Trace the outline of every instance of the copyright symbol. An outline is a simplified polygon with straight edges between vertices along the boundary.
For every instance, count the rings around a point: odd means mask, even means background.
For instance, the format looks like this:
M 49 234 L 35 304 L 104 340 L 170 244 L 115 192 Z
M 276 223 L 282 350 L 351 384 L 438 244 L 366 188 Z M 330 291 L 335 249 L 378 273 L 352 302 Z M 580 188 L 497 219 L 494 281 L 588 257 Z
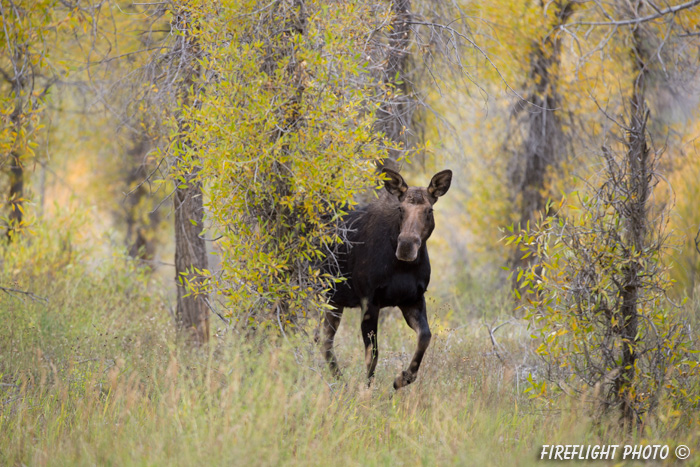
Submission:
M 690 453 L 690 450 L 687 446 L 683 445 L 678 445 L 675 450 L 675 454 L 678 459 L 683 460 L 689 457 Z

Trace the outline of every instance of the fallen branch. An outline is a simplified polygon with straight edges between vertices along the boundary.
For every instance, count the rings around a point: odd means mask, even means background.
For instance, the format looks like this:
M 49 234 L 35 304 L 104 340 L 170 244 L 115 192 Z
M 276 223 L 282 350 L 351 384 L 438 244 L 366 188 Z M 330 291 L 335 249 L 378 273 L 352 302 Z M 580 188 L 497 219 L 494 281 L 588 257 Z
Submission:
M 511 321 L 507 321 L 493 328 L 484 322 L 484 325 L 487 329 L 496 355 L 503 364 L 506 364 L 506 362 L 500 354 L 498 350 L 500 346 L 499 345 L 496 340 L 494 334 L 498 329 L 507 324 Z
M 216 310 L 214 308 L 209 301 L 210 300 L 206 297 L 205 296 L 204 301 L 211 311 L 213 313 L 221 319 L 226 325 L 230 325 L 231 323 L 230 319 L 226 318 L 223 316 Z
M 9 295 L 13 297 L 18 299 L 23 300 L 22 295 L 26 296 L 35 301 L 42 301 L 48 304 L 49 300 L 47 298 L 39 296 L 31 292 L 18 289 L 0 286 L 0 291 L 4 292 Z

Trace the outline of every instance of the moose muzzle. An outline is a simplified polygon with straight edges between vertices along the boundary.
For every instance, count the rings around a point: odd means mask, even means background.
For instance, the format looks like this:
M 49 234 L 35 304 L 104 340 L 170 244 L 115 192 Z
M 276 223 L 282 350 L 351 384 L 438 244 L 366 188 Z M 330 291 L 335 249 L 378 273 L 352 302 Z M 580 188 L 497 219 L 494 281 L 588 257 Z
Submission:
M 421 243 L 420 237 L 416 235 L 404 234 L 400 234 L 398 238 L 398 243 L 396 251 L 396 256 L 398 260 L 410 262 L 416 260 Z

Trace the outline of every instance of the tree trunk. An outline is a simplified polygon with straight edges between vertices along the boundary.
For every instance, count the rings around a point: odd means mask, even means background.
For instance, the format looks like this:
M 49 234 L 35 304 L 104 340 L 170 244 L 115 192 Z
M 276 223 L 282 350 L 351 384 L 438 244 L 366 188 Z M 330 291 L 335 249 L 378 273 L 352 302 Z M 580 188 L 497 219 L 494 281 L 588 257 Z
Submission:
M 194 155 L 185 167 L 184 181 L 177 180 L 174 194 L 175 224 L 175 261 L 177 292 L 177 303 L 176 318 L 179 330 L 187 336 L 195 345 L 205 344 L 209 338 L 209 313 L 206 293 L 200 289 L 204 280 L 201 271 L 209 268 L 205 241 L 202 236 L 204 211 L 202 186 L 198 178 L 198 158 Z M 191 15 L 185 8 L 176 14 L 173 23 L 173 28 L 181 33 L 174 49 L 179 52 L 179 64 L 186 73 L 180 85 L 183 105 L 196 104 L 196 97 L 190 93 L 197 92 L 195 78 L 199 68 L 197 61 L 199 48 L 191 34 Z M 188 128 L 186 123 L 180 118 L 179 131 L 181 140 L 180 147 L 182 151 L 194 147 L 188 136 Z
M 21 227 L 23 215 L 24 177 L 24 170 L 18 154 L 14 152 L 11 155 L 10 178 L 9 202 L 10 210 L 8 218 L 9 223 L 7 231 L 8 240 L 12 241 L 15 234 Z
M 516 195 L 519 199 L 519 227 L 525 229 L 527 224 L 535 219 L 536 214 L 544 209 L 547 197 L 546 192 L 546 180 L 547 170 L 558 165 L 565 147 L 561 120 L 556 110 L 561 106 L 561 97 L 558 91 L 558 71 L 561 61 L 561 39 L 555 35 L 548 35 L 546 39 L 534 43 L 532 52 L 529 79 L 534 85 L 534 89 L 527 97 L 528 102 L 520 103 L 520 112 L 525 112 L 527 130 L 523 145 L 515 154 L 514 169 L 511 173 L 511 183 L 516 189 Z M 556 2 L 556 26 L 565 25 L 573 13 L 573 4 L 569 2 Z M 516 250 L 513 262 L 515 266 L 526 267 L 529 261 L 523 258 L 524 252 Z
M 209 336 L 209 311 L 206 301 L 207 295 L 199 293 L 192 293 L 192 289 L 197 289 L 201 286 L 203 279 L 200 271 L 208 268 L 205 242 L 202 236 L 204 208 L 201 183 L 196 180 L 196 173 L 191 173 L 186 188 L 176 188 L 174 195 L 175 221 L 175 258 L 177 293 L 177 310 L 176 314 L 179 328 L 190 336 L 195 344 L 207 343 Z
M 280 108 L 283 118 L 283 124 L 272 136 L 271 142 L 275 143 L 287 134 L 299 131 L 303 116 L 300 111 L 306 89 L 306 74 L 297 57 L 296 50 L 293 45 L 275 51 L 271 56 L 290 58 L 287 73 L 290 81 L 295 89 L 294 94 L 285 105 Z M 271 206 L 269 211 L 270 217 L 274 222 L 277 241 L 282 242 L 290 235 L 290 225 L 294 224 L 293 220 L 295 216 L 293 209 L 280 203 L 276 206 Z M 274 199 L 278 201 L 290 196 L 292 192 L 292 185 L 289 175 L 291 171 L 285 162 L 276 159 L 273 165 L 273 177 L 276 194 Z M 305 0 L 293 0 L 293 13 L 288 19 L 286 30 L 290 36 L 289 44 L 296 42 L 290 38 L 293 35 L 303 36 L 306 32 L 307 16 Z M 271 313 L 273 317 L 272 322 L 278 321 L 281 333 L 287 327 L 287 323 L 296 324 L 298 320 L 294 311 L 290 309 L 290 297 L 285 296 L 279 298 L 272 306 Z M 289 273 L 283 274 L 283 281 L 296 276 L 299 271 L 293 269 Z M 290 155 L 290 149 L 288 144 L 282 144 L 281 151 L 288 159 Z M 273 68 L 277 65 L 272 62 L 266 65 Z
M 148 175 L 147 171 L 146 158 L 151 148 L 151 142 L 145 134 L 135 134 L 133 140 L 133 144 L 127 152 L 126 186 L 129 193 L 125 201 L 126 245 L 130 257 L 147 261 L 152 260 L 155 256 L 157 244 L 155 240 L 154 230 L 160 221 L 160 213 L 156 210 L 148 213 L 143 212 L 151 207 L 144 203 L 149 195 L 148 185 L 146 184 Z
M 626 213 L 626 244 L 633 253 L 639 253 L 645 250 L 648 221 L 647 203 L 649 198 L 651 177 L 653 169 L 646 137 L 646 128 L 649 112 L 645 99 L 647 70 L 646 65 L 648 55 L 644 48 L 639 25 L 633 31 L 632 57 L 636 71 L 630 101 L 630 121 L 628 126 L 626 163 L 627 167 L 627 182 L 626 191 L 629 196 L 629 207 Z M 635 364 L 637 357 L 638 300 L 640 285 L 640 275 L 645 267 L 637 261 L 632 261 L 625 267 L 622 294 L 620 334 L 622 341 L 623 351 L 620 374 L 616 378 L 615 385 L 616 397 L 621 404 L 621 416 L 623 421 L 631 426 L 638 418 L 634 403 L 634 396 L 629 392 L 635 373 Z
M 10 156 L 10 187 L 8 195 L 8 202 L 10 209 L 8 220 L 7 235 L 8 241 L 12 241 L 14 236 L 20 231 L 23 218 L 24 176 L 24 169 L 22 163 L 22 155 L 25 149 L 24 147 L 17 147 L 18 139 L 22 133 L 22 118 L 26 104 L 23 96 L 26 92 L 25 86 L 26 80 L 19 77 L 15 77 L 13 85 L 15 94 L 15 107 L 11 116 L 11 120 L 15 129 L 15 147 Z M 23 62 L 26 58 L 19 53 L 14 56 L 14 60 L 18 63 Z M 22 144 L 26 144 L 23 140 Z
M 407 75 L 411 37 L 410 23 L 412 18 L 410 0 L 392 0 L 393 17 L 389 36 L 388 47 L 383 74 L 383 80 L 386 90 L 383 101 L 377 112 L 377 131 L 382 131 L 391 142 L 400 144 L 401 149 L 390 148 L 388 152 L 388 159 L 381 161 L 381 166 L 398 171 L 398 158 L 408 149 L 409 141 L 407 130 L 411 125 L 414 103 L 408 94 Z

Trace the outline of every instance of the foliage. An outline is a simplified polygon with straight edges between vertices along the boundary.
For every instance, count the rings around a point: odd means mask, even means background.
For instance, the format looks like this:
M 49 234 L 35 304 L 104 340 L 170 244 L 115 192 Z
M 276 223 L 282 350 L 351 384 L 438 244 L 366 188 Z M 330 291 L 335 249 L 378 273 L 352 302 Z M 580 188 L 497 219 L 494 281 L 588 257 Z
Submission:
M 39 348 L 70 351 L 61 347 L 68 342 L 69 348 L 78 335 L 82 339 L 100 329 L 107 328 L 114 319 L 127 321 L 145 312 L 153 301 L 142 271 L 135 262 L 126 260 L 124 251 L 105 254 L 106 238 L 95 239 L 88 227 L 94 215 L 90 210 L 80 212 L 55 206 L 52 215 L 38 219 L 32 226 L 29 235 L 19 238 L 11 244 L 2 246 L 0 264 L 0 317 L 4 323 L 12 323 L 3 327 L 1 374 L 11 364 L 10 355 L 15 351 L 18 355 Z M 89 353 L 96 349 L 83 349 Z
M 557 7 L 568 2 L 540 2 L 515 0 L 506 2 L 465 2 L 463 6 L 472 37 L 479 48 L 464 56 L 472 60 L 473 74 L 482 93 L 472 97 L 463 88 L 448 96 L 439 96 L 436 105 L 450 115 L 460 130 L 461 151 L 459 159 L 469 180 L 469 196 L 465 203 L 471 229 L 474 234 L 474 250 L 489 263 L 503 262 L 510 252 L 491 248 L 491 239 L 497 236 L 497 229 L 521 220 L 517 210 L 518 196 L 513 194 L 512 176 L 522 176 L 523 161 L 519 157 L 512 158 L 514 148 L 523 148 L 527 127 L 519 123 L 538 111 L 535 106 L 522 102 L 519 95 L 536 104 L 529 96 L 539 80 L 532 76 L 536 48 L 541 46 L 546 58 L 552 56 L 548 41 L 561 40 L 561 63 L 553 68 L 551 78 L 562 98 L 551 113 L 559 116 L 568 145 L 556 152 L 561 161 L 558 170 L 547 173 L 541 195 L 546 199 L 575 189 L 574 177 L 587 178 L 592 165 L 598 164 L 596 151 L 614 123 L 610 120 L 626 112 L 625 100 L 630 91 L 628 84 L 633 74 L 629 57 L 629 43 L 633 27 L 614 25 L 611 20 L 625 17 L 623 13 L 628 3 L 574 2 L 574 12 L 565 27 L 557 27 Z M 700 17 L 698 8 L 691 8 L 644 23 L 638 27 L 645 29 L 646 45 L 652 56 L 647 70 L 651 74 L 648 97 L 655 116 L 649 127 L 654 139 L 668 145 L 667 153 L 672 157 L 687 150 L 687 142 L 697 137 L 697 129 L 691 126 L 679 127 L 679 113 L 695 111 L 698 90 L 693 81 L 697 67 L 697 36 L 693 33 Z M 642 1 L 644 7 L 641 14 L 653 10 L 654 6 Z
M 475 58 L 484 79 L 478 82 L 489 94 L 489 104 L 472 123 L 481 126 L 487 131 L 472 134 L 475 157 L 470 157 L 472 195 L 468 203 L 469 211 L 474 213 L 472 222 L 479 231 L 491 232 L 484 237 L 478 236 L 476 241 L 488 243 L 500 227 L 518 222 L 524 224 L 543 208 L 545 198 L 563 188 L 568 188 L 568 160 L 573 159 L 575 148 L 570 144 L 571 118 L 568 108 L 576 105 L 578 118 L 585 118 L 591 101 L 580 98 L 585 84 L 576 81 L 567 67 L 578 58 L 569 46 L 570 37 L 559 28 L 577 16 L 579 10 L 572 1 L 538 2 L 515 0 L 504 4 L 470 3 L 464 6 L 472 18 L 470 22 L 475 40 L 483 53 Z M 505 248 L 495 259 L 502 262 L 507 257 L 519 261 Z
M 55 50 L 56 42 L 63 32 L 72 30 L 85 20 L 78 9 L 65 9 L 59 0 L 20 1 L 3 3 L 0 7 L 0 127 L 0 169 L 9 175 L 9 213 L 1 218 L 11 236 L 25 229 L 28 223 L 24 216 L 24 168 L 34 157 L 38 138 L 43 125 L 39 118 L 43 108 L 45 98 L 56 81 L 65 74 L 65 68 L 60 61 L 54 62 L 52 54 Z M 0 189 L 6 190 L 2 183 Z
M 279 2 L 266 9 L 262 2 L 236 2 L 214 9 L 205 2 L 191 9 L 199 25 L 195 38 L 202 51 L 202 97 L 182 110 L 189 144 L 175 147 L 180 172 L 196 171 L 207 192 L 206 205 L 211 235 L 220 234 L 221 272 L 208 283 L 223 299 L 227 314 L 246 324 L 288 324 L 323 302 L 322 294 L 335 280 L 322 265 L 343 237 L 338 227 L 339 217 L 355 204 L 354 195 L 374 183 L 374 161 L 383 155 L 380 139 L 372 132 L 374 108 L 367 105 L 373 91 L 362 52 L 366 24 L 376 15 L 366 3 L 354 2 L 337 9 L 322 2 Z
M 625 115 L 616 119 L 604 110 L 605 117 L 624 130 L 624 135 L 611 134 L 624 150 L 624 157 L 615 157 L 607 145 L 603 144 L 604 167 L 596 188 L 588 188 L 580 201 L 580 213 L 560 213 L 547 217 L 531 232 L 520 232 L 508 238 L 537 263 L 536 267 L 518 273 L 517 280 L 529 287 L 524 305 L 526 316 L 539 322 L 540 354 L 547 363 L 545 378 L 580 393 L 589 386 L 601 408 L 620 407 L 623 422 L 634 424 L 654 412 L 664 392 L 668 393 L 673 403 L 681 407 L 697 407 L 699 398 L 687 390 L 697 376 L 697 359 L 692 356 L 697 338 L 666 298 L 671 285 L 666 265 L 668 261 L 665 251 L 668 214 L 673 204 L 659 203 L 655 197 L 661 177 L 658 171 L 658 153 L 649 150 L 654 141 L 647 129 L 650 113 L 646 103 L 651 84 L 663 83 L 657 68 L 664 65 L 659 50 L 676 45 L 659 36 L 657 25 L 637 24 L 599 47 L 611 47 L 617 54 L 629 50 L 629 85 L 622 89 L 623 103 L 628 107 Z M 636 21 L 643 5 L 641 1 L 620 9 L 620 13 Z M 532 389 L 543 396 L 546 391 L 546 383 L 531 381 Z
M 700 256 L 694 243 L 700 227 L 697 88 L 700 5 L 633 25 L 615 24 L 632 4 L 642 8 L 633 14 L 653 14 L 652 2 L 579 2 L 563 28 L 556 14 L 561 1 L 426 2 L 199 0 L 153 2 L 38 0 L 1 0 L 0 37 L 0 217 L 23 211 L 22 233 L 0 247 L 0 465 L 183 464 L 507 464 L 537 464 L 541 444 L 655 443 L 689 445 L 697 463 L 700 450 L 698 337 Z M 433 338 L 417 383 L 396 393 L 384 390 L 409 357 L 405 344 L 416 337 L 395 311 L 383 310 L 381 351 L 375 385 L 367 389 L 357 330 L 362 318 L 349 309 L 335 341 L 346 379 L 332 380 L 317 349 L 305 336 L 287 331 L 324 307 L 324 290 L 334 285 L 333 251 L 345 235 L 338 221 L 375 182 L 374 161 L 385 157 L 390 148 L 408 150 L 414 163 L 403 160 L 410 175 L 449 168 L 456 172 L 452 195 L 438 207 L 438 228 L 430 241 L 433 276 L 428 297 Z M 530 268 L 514 274 L 525 287 L 514 306 L 499 268 L 512 253 L 496 242 L 498 228 L 521 219 L 513 186 L 526 163 L 511 156 L 526 146 L 532 103 L 555 87 L 559 95 L 555 108 L 570 145 L 556 152 L 560 164 L 547 170 L 539 194 L 569 193 L 560 206 L 548 205 L 540 221 L 510 232 L 507 240 L 535 260 Z M 174 334 L 172 247 L 171 174 L 179 189 L 197 184 L 206 209 L 200 229 L 213 259 L 207 271 L 192 271 L 190 293 L 213 298 L 203 310 L 218 312 L 227 325 L 212 317 L 216 337 L 202 348 L 184 350 Z M 643 249 L 629 241 L 628 206 L 636 197 L 608 181 L 628 176 L 621 158 L 592 149 L 615 137 L 615 121 L 627 114 L 639 63 L 628 59 L 637 38 L 649 57 L 645 98 L 653 111 L 647 134 L 666 148 L 662 176 L 654 173 Z M 161 251 L 150 275 L 126 253 L 122 241 L 132 233 Z M 385 106 L 409 128 L 394 128 L 413 147 L 389 144 L 376 119 L 378 106 Z M 638 290 L 634 336 L 625 336 L 622 309 L 631 271 Z M 624 404 L 628 399 L 644 423 L 622 431 L 614 413 L 589 411 Z M 22 168 L 23 192 L 7 197 L 12 167 Z M 390 52 L 410 64 L 401 76 L 387 74 Z M 547 88 L 535 70 L 538 55 L 551 63 Z M 285 340 L 249 332 L 252 327 L 282 329 Z M 391 10 L 411 8 L 406 25 Z M 516 305 L 528 321 L 513 319 Z M 559 63 L 554 60 L 555 42 L 560 40 Z M 634 348 L 634 365 L 622 363 Z
M 528 390 L 535 397 L 549 398 L 557 391 L 547 387 L 548 380 L 567 393 L 582 394 L 601 409 L 620 405 L 624 399 L 629 400 L 640 418 L 656 409 L 664 393 L 676 408 L 698 408 L 700 397 L 695 388 L 699 370 L 696 346 L 697 338 L 688 325 L 683 309 L 672 302 L 666 294 L 672 283 L 664 260 L 665 210 L 658 211 L 644 249 L 639 252 L 630 240 L 628 231 L 629 199 L 621 195 L 618 184 L 627 179 L 629 167 L 618 166 L 612 157 L 598 189 L 589 188 L 574 202 L 563 198 L 554 214 L 543 218 L 529 230 L 523 230 L 507 237 L 507 242 L 516 244 L 526 255 L 538 258 L 533 266 L 517 273 L 525 291 L 515 290 L 525 316 L 534 325 L 532 337 L 538 343 L 537 352 L 545 366 L 531 382 Z M 623 313 L 630 287 L 629 270 L 638 267 L 638 285 L 636 289 L 636 335 L 630 339 L 624 332 L 626 318 Z M 636 356 L 632 368 L 625 367 L 623 355 L 629 348 Z M 619 384 L 621 375 L 625 375 L 623 385 Z

